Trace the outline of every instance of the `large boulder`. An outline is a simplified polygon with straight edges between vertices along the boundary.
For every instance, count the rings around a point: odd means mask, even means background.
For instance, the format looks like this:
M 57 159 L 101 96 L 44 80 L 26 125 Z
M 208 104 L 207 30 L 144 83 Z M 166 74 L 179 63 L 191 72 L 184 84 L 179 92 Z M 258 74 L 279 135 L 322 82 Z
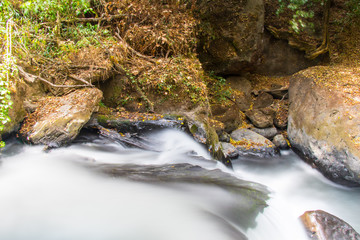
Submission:
M 303 214 L 300 218 L 306 230 L 309 239 L 318 240 L 341 240 L 339 239 L 348 240 L 360 240 L 360 236 L 350 225 L 339 218 L 324 211 L 320 210 L 314 211 L 308 211 Z
M 262 37 L 264 29 L 264 0 L 215 0 L 211 1 L 203 0 L 197 0 L 197 7 L 198 10 L 197 15 L 200 20 L 199 29 L 199 45 L 198 50 L 200 60 L 206 70 L 211 70 L 218 74 L 228 75 L 240 73 L 250 68 L 257 62 L 262 51 Z
M 360 79 L 359 70 L 351 69 L 319 66 L 305 70 L 293 76 L 290 80 L 289 97 L 290 103 L 288 125 L 288 134 L 290 142 L 294 150 L 309 163 L 323 173 L 324 176 L 337 183 L 349 186 L 360 186 L 360 101 L 359 97 L 354 96 L 354 92 L 359 90 L 357 86 Z
M 102 97 L 102 92 L 96 88 L 86 88 L 84 89 L 76 90 L 69 94 L 61 97 L 49 97 L 42 101 L 37 108 L 25 121 L 20 130 L 20 134 L 23 140 L 29 143 L 46 145 L 52 147 L 57 147 L 71 142 L 78 134 L 81 129 L 89 120 L 92 114 L 98 106 L 98 104 Z
M 20 129 L 21 122 L 25 119 L 27 112 L 29 112 L 30 105 L 37 106 L 36 102 L 43 97 L 44 94 L 42 93 L 40 84 L 36 82 L 32 83 L 27 83 L 20 79 L 16 79 L 10 89 L 11 95 L 11 101 L 13 102 L 12 107 L 9 111 L 9 116 L 11 121 L 6 123 L 2 132 L 1 133 L 2 137 L 5 138 L 10 135 L 16 132 Z

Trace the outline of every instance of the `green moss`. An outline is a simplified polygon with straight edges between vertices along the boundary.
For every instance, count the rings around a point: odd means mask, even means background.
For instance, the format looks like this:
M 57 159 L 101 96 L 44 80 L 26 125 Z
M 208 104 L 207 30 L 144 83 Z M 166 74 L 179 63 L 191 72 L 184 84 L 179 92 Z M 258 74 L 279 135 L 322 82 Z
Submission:
M 111 118 L 107 115 L 98 115 L 97 118 L 98 123 L 101 125 L 106 124 L 110 119 Z
M 190 129 L 190 131 L 193 135 L 194 134 L 198 131 L 198 126 L 197 128 L 196 124 L 193 124 Z

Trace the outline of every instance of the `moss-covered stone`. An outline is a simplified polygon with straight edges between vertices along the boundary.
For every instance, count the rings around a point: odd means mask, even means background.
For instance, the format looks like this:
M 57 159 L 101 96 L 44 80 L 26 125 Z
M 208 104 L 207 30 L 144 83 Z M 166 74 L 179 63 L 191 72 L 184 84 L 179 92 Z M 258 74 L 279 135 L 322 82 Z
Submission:
M 356 73 L 359 69 L 354 69 L 334 67 L 315 67 L 303 71 L 293 76 L 290 82 L 289 94 L 290 106 L 289 111 L 288 134 L 291 145 L 301 156 L 314 166 L 328 178 L 337 183 L 349 186 L 360 186 L 360 99 L 357 92 L 358 90 L 357 84 L 360 79 Z

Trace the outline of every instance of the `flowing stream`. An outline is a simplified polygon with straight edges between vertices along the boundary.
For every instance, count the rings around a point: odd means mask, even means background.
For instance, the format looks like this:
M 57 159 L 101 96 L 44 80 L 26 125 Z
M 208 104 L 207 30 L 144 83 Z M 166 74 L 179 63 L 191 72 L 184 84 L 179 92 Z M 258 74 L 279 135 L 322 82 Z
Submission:
M 251 240 L 272 240 L 293 239 L 306 240 L 306 235 L 297 217 L 307 210 L 321 209 L 342 218 L 360 232 L 360 209 L 357 205 L 360 198 L 360 190 L 343 188 L 329 182 L 320 174 L 301 161 L 296 155 L 289 151 L 283 152 L 280 158 L 257 161 L 250 159 L 240 159 L 233 162 L 233 170 L 225 168 L 221 163 L 213 161 L 205 149 L 184 133 L 173 130 L 168 130 L 152 134 L 149 138 L 158 151 L 148 151 L 127 148 L 117 142 L 99 138 L 85 137 L 68 147 L 45 152 L 41 146 L 22 145 L 14 139 L 9 141 L 1 156 L 0 175 L 0 239 L 13 240 L 100 240 L 182 240 L 186 239 L 207 240 L 220 240 L 244 239 L 242 232 Z M 251 221 L 248 214 L 235 214 L 244 200 L 232 191 L 212 184 L 198 184 L 179 182 L 163 182 L 133 181 L 126 177 L 114 177 L 96 171 L 90 166 L 114 164 L 128 166 L 160 167 L 167 164 L 184 164 L 199 165 L 208 171 L 219 169 L 234 178 L 257 182 L 267 186 L 270 192 L 266 207 Z M 141 179 L 141 171 L 135 174 Z

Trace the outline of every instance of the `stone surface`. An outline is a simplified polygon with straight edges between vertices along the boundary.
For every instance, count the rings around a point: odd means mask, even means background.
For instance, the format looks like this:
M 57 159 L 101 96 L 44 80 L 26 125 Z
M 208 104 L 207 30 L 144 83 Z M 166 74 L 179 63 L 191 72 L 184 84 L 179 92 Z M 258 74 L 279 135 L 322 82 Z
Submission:
M 288 115 L 289 105 L 288 101 L 283 101 L 285 100 L 281 101 L 280 101 L 276 104 L 275 105 L 275 114 L 274 121 L 273 121 L 275 126 L 280 129 L 286 129 L 288 122 Z
M 238 157 L 239 155 L 238 151 L 235 146 L 230 143 L 225 142 L 221 142 L 222 147 L 223 151 L 222 149 L 225 158 L 229 159 L 233 159 Z
M 251 128 L 250 130 L 255 132 L 270 140 L 274 138 L 275 135 L 277 135 L 278 131 L 275 127 L 270 127 L 272 128 L 265 128 L 261 129 L 255 128 Z
M 290 105 L 289 111 L 288 134 L 292 148 L 305 160 L 320 171 L 324 176 L 337 183 L 349 186 L 360 186 L 360 123 L 360 101 L 348 96 L 346 92 L 337 90 L 334 86 L 327 86 L 322 84 L 321 77 L 326 77 L 330 69 L 323 67 L 316 67 L 316 68 L 305 70 L 293 76 L 290 81 L 289 95 Z M 338 78 L 355 78 L 351 71 L 346 69 L 342 69 L 336 72 Z M 319 79 L 318 70 L 323 72 Z
M 9 111 L 9 116 L 11 121 L 5 124 L 4 129 L 1 134 L 4 139 L 6 136 L 10 135 L 20 129 L 21 123 L 25 118 L 28 111 L 26 102 L 31 101 L 35 102 L 44 95 L 41 91 L 41 87 L 39 83 L 27 84 L 19 78 L 10 89 L 11 93 L 11 101 L 13 102 L 12 107 Z
M 230 132 L 238 128 L 243 122 L 242 112 L 239 109 L 236 104 L 233 104 L 233 105 L 229 107 L 225 107 L 224 112 L 218 110 L 216 111 L 213 110 L 214 108 L 212 107 L 213 112 L 214 118 L 218 121 L 222 122 L 224 125 L 224 131 L 226 132 Z
M 264 158 L 265 157 L 269 157 L 278 156 L 279 152 L 275 145 L 271 141 L 260 135 L 250 130 L 246 129 L 237 129 L 231 133 L 231 142 L 236 148 L 239 152 L 239 156 L 252 156 Z
M 228 84 L 230 85 L 232 89 L 240 91 L 244 93 L 246 97 L 247 96 L 250 96 L 252 91 L 252 86 L 250 81 L 244 77 L 240 76 L 231 76 L 226 79 Z
M 262 36 L 264 29 L 264 4 L 263 0 L 216 0 L 210 1 L 204 0 L 197 1 L 198 12 L 196 14 L 200 21 L 198 33 L 199 33 L 199 47 L 198 45 L 199 58 L 206 70 L 211 70 L 218 74 L 228 75 L 233 74 L 235 75 L 247 70 L 257 63 L 259 55 L 262 50 Z
M 275 136 L 272 141 L 275 145 L 277 147 L 280 149 L 288 149 L 289 147 L 287 142 L 285 138 L 282 134 L 279 134 Z
M 360 235 L 348 224 L 341 219 L 324 211 L 320 210 L 314 211 L 308 211 L 303 214 L 300 218 L 306 230 L 309 239 L 318 240 L 360 240 Z
M 81 129 L 89 120 L 92 114 L 98 106 L 98 104 L 102 97 L 102 93 L 99 89 L 93 88 L 87 88 L 83 89 L 77 90 L 69 94 L 61 97 L 49 97 L 39 103 L 39 107 L 26 119 L 20 130 L 20 134 L 23 140 L 29 143 L 47 145 L 51 147 L 57 147 L 71 142 L 78 134 Z
M 274 116 L 273 116 L 272 112 L 266 111 L 266 109 L 253 109 L 245 112 L 246 115 L 254 126 L 258 127 L 259 128 L 268 128 L 273 126 L 273 120 Z
M 253 108 L 256 109 L 261 108 L 265 108 L 270 106 L 273 102 L 273 100 L 274 100 L 272 95 L 268 93 L 264 92 L 263 92 L 259 94 L 254 102 Z

